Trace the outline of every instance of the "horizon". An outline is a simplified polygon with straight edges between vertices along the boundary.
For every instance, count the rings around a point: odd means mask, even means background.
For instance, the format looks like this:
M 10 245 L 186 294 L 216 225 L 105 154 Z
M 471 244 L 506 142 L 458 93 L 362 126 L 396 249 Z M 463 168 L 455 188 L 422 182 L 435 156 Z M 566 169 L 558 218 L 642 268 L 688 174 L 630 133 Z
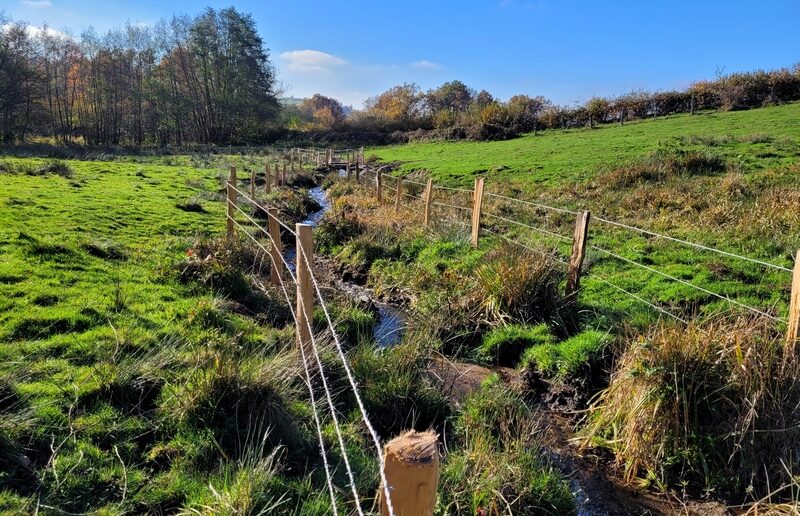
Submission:
M 253 16 L 285 91 L 284 98 L 307 98 L 317 93 L 338 99 L 342 104 L 361 109 L 365 100 L 401 83 L 414 82 L 425 91 L 456 78 L 477 91 L 484 89 L 503 101 L 516 94 L 541 95 L 560 105 L 575 105 L 595 96 L 610 97 L 638 90 L 654 91 L 683 90 L 695 81 L 712 79 L 719 74 L 790 67 L 800 61 L 800 38 L 792 37 L 795 22 L 800 18 L 800 3 L 782 0 L 755 9 L 741 1 L 725 4 L 713 2 L 698 6 L 683 1 L 666 5 L 641 5 L 627 0 L 598 11 L 581 10 L 587 1 L 564 5 L 541 1 L 500 0 L 465 3 L 458 8 L 414 2 L 400 13 L 362 0 L 341 6 L 319 0 L 283 5 L 262 5 L 250 0 L 235 3 L 236 8 Z M 150 26 L 174 15 L 196 15 L 207 7 L 223 8 L 231 2 L 207 1 L 198 9 L 185 0 L 174 2 L 167 8 L 151 0 L 132 5 L 117 1 L 100 4 L 98 0 L 15 0 L 0 12 L 38 28 L 45 26 L 77 35 L 91 27 L 101 34 L 127 23 Z M 379 22 L 392 15 L 391 25 L 402 30 L 386 30 Z M 410 35 L 404 27 L 418 27 Z

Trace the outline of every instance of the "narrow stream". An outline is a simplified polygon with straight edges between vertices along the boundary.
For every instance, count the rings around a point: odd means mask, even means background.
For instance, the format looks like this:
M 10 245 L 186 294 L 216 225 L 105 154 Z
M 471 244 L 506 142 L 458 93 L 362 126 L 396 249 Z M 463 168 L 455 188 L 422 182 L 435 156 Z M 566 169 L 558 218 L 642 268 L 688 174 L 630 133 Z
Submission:
M 407 322 L 407 316 L 401 309 L 396 306 L 377 300 L 369 289 L 352 283 L 343 283 L 343 290 L 358 298 L 368 298 L 376 309 L 377 321 L 373 328 L 373 336 L 377 345 L 381 347 L 393 346 L 401 342 Z M 331 209 L 332 204 L 321 186 L 309 189 L 309 195 L 323 208 L 310 214 L 303 223 L 309 225 L 313 228 L 318 227 L 324 216 Z M 290 245 L 284 251 L 284 257 L 291 271 L 295 274 L 296 258 L 296 249 Z

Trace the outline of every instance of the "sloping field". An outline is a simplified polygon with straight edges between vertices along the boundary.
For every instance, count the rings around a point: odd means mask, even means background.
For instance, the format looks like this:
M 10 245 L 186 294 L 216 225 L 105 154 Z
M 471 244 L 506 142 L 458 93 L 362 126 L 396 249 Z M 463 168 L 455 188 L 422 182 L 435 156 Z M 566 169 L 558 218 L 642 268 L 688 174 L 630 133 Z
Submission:
M 552 184 L 591 178 L 599 172 L 628 162 L 665 146 L 677 146 L 691 150 L 712 148 L 725 158 L 735 160 L 748 170 L 759 170 L 795 162 L 800 154 L 797 144 L 800 137 L 800 103 L 739 112 L 714 112 L 695 115 L 682 115 L 622 125 L 609 125 L 590 130 L 549 131 L 507 141 L 491 142 L 447 142 L 417 143 L 367 149 L 367 155 L 374 155 L 385 161 L 402 161 L 404 171 L 419 169 L 429 170 L 435 180 L 451 184 L 470 185 L 473 175 L 488 172 L 489 180 L 517 180 L 527 182 L 546 182 Z

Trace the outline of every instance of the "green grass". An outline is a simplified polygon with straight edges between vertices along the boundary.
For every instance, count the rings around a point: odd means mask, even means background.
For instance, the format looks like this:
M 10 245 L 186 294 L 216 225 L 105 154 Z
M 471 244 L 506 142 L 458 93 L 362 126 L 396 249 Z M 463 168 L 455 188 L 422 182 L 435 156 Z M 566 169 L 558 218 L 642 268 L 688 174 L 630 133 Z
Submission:
M 548 342 L 533 345 L 524 351 L 521 361 L 521 367 L 526 368 L 531 367 L 551 377 L 562 379 L 581 375 L 583 370 L 588 368 L 597 361 L 606 346 L 611 339 L 608 333 L 589 330 L 580 333 L 561 342 Z
M 433 142 L 369 148 L 365 154 L 376 156 L 385 161 L 401 161 L 403 171 L 427 169 L 436 182 L 454 185 L 471 185 L 473 176 L 486 175 L 488 186 L 508 180 L 552 184 L 568 181 L 589 179 L 605 168 L 616 166 L 655 150 L 663 143 L 685 140 L 693 148 L 703 148 L 709 140 L 725 158 L 733 158 L 765 168 L 796 161 L 798 150 L 797 141 L 800 136 L 800 103 L 740 112 L 712 112 L 695 115 L 679 115 L 653 120 L 640 121 L 622 126 L 608 125 L 594 129 L 551 130 L 506 141 L 490 142 Z M 751 140 L 767 140 L 752 145 Z
M 530 347 L 551 344 L 555 339 L 546 323 L 530 327 L 515 325 L 502 326 L 493 330 L 484 336 L 483 341 L 476 351 L 476 358 L 481 362 L 511 366 L 515 365 L 524 351 Z

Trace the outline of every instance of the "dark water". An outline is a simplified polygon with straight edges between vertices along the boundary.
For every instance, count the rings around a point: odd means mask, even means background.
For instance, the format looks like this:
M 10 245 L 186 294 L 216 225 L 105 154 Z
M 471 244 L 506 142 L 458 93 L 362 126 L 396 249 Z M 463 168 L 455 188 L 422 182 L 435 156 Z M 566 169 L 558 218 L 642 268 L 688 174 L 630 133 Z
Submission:
M 373 328 L 373 334 L 376 344 L 380 347 L 392 346 L 401 343 L 407 322 L 407 316 L 397 307 L 390 304 L 374 301 L 368 290 L 358 286 L 349 284 L 347 290 L 358 290 L 363 296 L 372 299 L 377 310 L 377 322 Z M 311 214 L 303 223 L 309 225 L 313 228 L 317 227 L 325 215 L 332 207 L 331 203 L 322 187 L 315 187 L 309 190 L 309 195 L 323 208 Z M 293 275 L 296 271 L 296 250 L 294 246 L 288 246 L 284 251 L 284 257 Z

